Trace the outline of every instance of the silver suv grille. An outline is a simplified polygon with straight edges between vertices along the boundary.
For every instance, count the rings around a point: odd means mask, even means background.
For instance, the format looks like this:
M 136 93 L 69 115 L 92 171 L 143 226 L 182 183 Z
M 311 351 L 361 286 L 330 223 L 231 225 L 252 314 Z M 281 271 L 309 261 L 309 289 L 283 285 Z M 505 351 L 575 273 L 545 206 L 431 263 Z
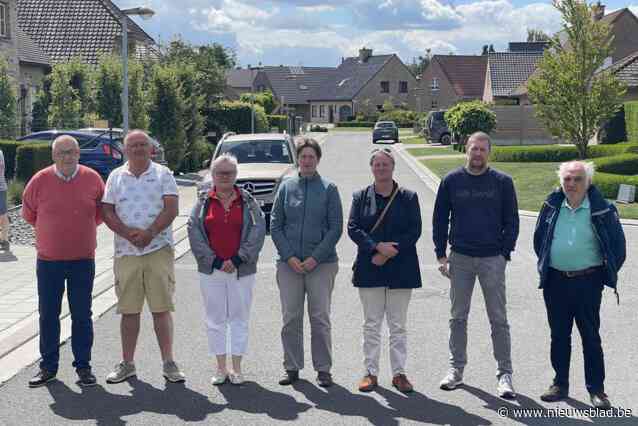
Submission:
M 258 180 L 237 180 L 237 185 L 241 187 L 245 190 L 250 193 L 254 196 L 261 196 L 270 195 L 273 191 L 276 185 L 276 181 L 274 180 L 256 181 Z

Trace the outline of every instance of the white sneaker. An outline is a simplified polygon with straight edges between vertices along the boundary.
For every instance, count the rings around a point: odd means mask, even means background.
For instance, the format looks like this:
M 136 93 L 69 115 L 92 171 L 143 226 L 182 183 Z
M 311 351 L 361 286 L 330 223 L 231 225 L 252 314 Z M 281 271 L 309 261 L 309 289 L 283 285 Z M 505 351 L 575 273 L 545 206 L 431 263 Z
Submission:
M 512 399 L 516 398 L 516 393 L 514 390 L 512 383 L 512 377 L 510 373 L 505 373 L 500 376 L 498 380 L 497 389 L 497 393 L 499 397 L 507 399 Z
M 229 374 L 229 380 L 231 384 L 236 385 L 240 385 L 244 383 L 244 378 L 242 374 L 240 373 L 234 373 L 234 372 Z
M 136 375 L 136 371 L 134 363 L 130 363 L 125 361 L 120 362 L 122 363 L 117 364 L 112 372 L 107 375 L 106 380 L 107 383 L 112 384 L 123 382 L 127 379 Z
M 443 379 L 440 383 L 440 388 L 444 390 L 453 390 L 457 387 L 463 383 L 462 373 L 457 368 L 451 368 Z
M 215 386 L 219 386 L 224 384 L 227 382 L 228 378 L 228 374 L 217 371 L 211 378 L 211 384 Z
M 174 361 L 168 361 L 164 363 L 163 370 L 163 376 L 170 382 L 174 383 L 185 382 L 185 376 Z

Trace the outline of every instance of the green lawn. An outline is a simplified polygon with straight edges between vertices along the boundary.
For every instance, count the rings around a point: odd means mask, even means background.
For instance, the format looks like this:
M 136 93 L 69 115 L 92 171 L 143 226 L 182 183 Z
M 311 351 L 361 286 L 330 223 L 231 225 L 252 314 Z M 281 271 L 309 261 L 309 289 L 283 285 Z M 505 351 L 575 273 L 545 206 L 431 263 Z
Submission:
M 401 143 L 406 144 L 415 145 L 420 144 L 418 145 L 422 145 L 427 144 L 425 140 L 422 136 L 418 136 L 414 135 L 416 136 L 408 136 L 401 139 Z
M 457 155 L 464 156 L 464 154 L 453 150 L 451 147 L 448 146 L 444 147 L 432 147 L 414 148 L 408 147 L 407 150 L 410 154 L 416 157 L 422 156 L 437 155 Z
M 498 169 L 512 176 L 515 184 L 520 210 L 538 211 L 547 195 L 559 184 L 556 171 L 560 163 L 519 163 L 499 162 L 493 164 L 494 168 Z M 435 159 L 422 160 L 420 161 L 440 178 L 450 170 L 464 164 L 465 158 L 457 159 Z M 617 204 L 621 217 L 629 219 L 638 219 L 638 203 L 627 204 Z

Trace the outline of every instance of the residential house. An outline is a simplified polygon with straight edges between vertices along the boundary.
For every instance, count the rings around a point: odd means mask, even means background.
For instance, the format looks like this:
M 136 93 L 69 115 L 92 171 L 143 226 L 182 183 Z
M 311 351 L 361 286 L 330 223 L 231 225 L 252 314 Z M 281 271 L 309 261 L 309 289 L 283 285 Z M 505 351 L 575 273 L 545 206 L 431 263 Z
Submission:
M 19 76 L 18 107 L 19 135 L 25 135 L 31 133 L 31 126 L 33 103 L 35 101 L 38 91 L 42 89 L 43 79 L 51 71 L 50 61 L 46 54 L 31 39 L 31 38 L 18 27 L 16 31 L 18 43 Z
M 510 51 L 508 52 L 494 52 L 488 54 L 485 78 L 485 87 L 483 95 L 483 101 L 490 103 L 506 105 L 513 105 L 522 104 L 517 89 L 528 80 L 535 70 L 542 57 L 543 53 L 538 51 Z
M 238 100 L 243 93 L 248 93 L 256 91 L 262 91 L 266 89 L 266 87 L 262 87 L 261 89 L 257 89 L 253 84 L 255 79 L 261 68 L 259 67 L 251 67 L 250 65 L 244 69 L 240 68 L 228 70 L 226 72 L 226 88 L 224 94 L 226 99 Z
M 129 52 L 140 57 L 155 57 L 158 53 L 156 41 L 149 35 L 128 16 L 122 13 L 118 7 L 110 0 L 17 0 L 18 8 L 18 25 L 42 50 L 53 64 L 77 57 L 89 64 L 96 65 L 101 55 L 121 52 L 122 34 L 121 21 L 126 18 L 128 29 Z
M 19 79 L 18 44 L 16 33 L 17 21 L 16 0 L 0 0 L 0 53 L 7 62 L 9 74 L 17 83 Z
M 311 121 L 320 123 L 346 121 L 354 116 L 359 112 L 363 112 L 367 109 L 382 110 L 384 102 L 389 101 L 396 106 L 404 105 L 415 110 L 418 82 L 407 67 L 396 54 L 378 55 L 373 55 L 373 50 L 365 48 L 360 49 L 358 57 L 345 58 L 330 77 L 323 81 L 321 85 L 312 92 L 309 98 L 311 111 Z
M 487 61 L 487 55 L 434 55 L 422 74 L 420 81 L 420 95 L 417 100 L 417 111 L 424 111 L 446 109 L 460 101 L 477 100 L 483 99 Z
M 627 92 L 624 98 L 625 101 L 638 101 L 638 51 L 637 51 L 630 55 L 613 64 L 610 68 L 617 78 L 619 80 L 626 84 L 627 88 Z
M 336 70 L 331 67 L 317 67 L 287 66 L 281 65 L 279 66 L 265 66 L 260 69 L 253 82 L 253 87 L 255 91 L 271 90 L 278 106 L 272 113 L 277 114 L 292 114 L 303 117 L 305 123 L 311 120 L 309 97 L 313 90 L 318 89 L 323 82 L 332 77 Z

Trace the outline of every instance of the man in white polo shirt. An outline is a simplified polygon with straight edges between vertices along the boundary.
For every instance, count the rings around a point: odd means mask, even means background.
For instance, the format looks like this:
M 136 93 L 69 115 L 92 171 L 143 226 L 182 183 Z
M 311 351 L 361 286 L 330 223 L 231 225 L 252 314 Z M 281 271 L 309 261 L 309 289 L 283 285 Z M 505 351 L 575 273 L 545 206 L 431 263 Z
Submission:
M 108 178 L 103 203 L 103 220 L 115 234 L 115 258 L 114 263 L 115 289 L 118 300 L 117 312 L 121 314 L 122 360 L 107 377 L 107 383 L 118 383 L 136 375 L 134 356 L 140 325 L 140 316 L 145 298 L 153 317 L 154 325 L 163 361 L 163 375 L 169 382 L 182 382 L 186 378 L 174 362 L 172 349 L 173 335 L 173 325 L 171 313 L 174 309 L 173 296 L 175 285 L 173 241 L 171 225 L 178 213 L 178 191 L 175 179 L 169 169 L 151 161 L 152 146 L 147 134 L 139 130 L 133 130 L 124 139 L 124 149 L 128 159 L 127 163 L 113 171 Z

